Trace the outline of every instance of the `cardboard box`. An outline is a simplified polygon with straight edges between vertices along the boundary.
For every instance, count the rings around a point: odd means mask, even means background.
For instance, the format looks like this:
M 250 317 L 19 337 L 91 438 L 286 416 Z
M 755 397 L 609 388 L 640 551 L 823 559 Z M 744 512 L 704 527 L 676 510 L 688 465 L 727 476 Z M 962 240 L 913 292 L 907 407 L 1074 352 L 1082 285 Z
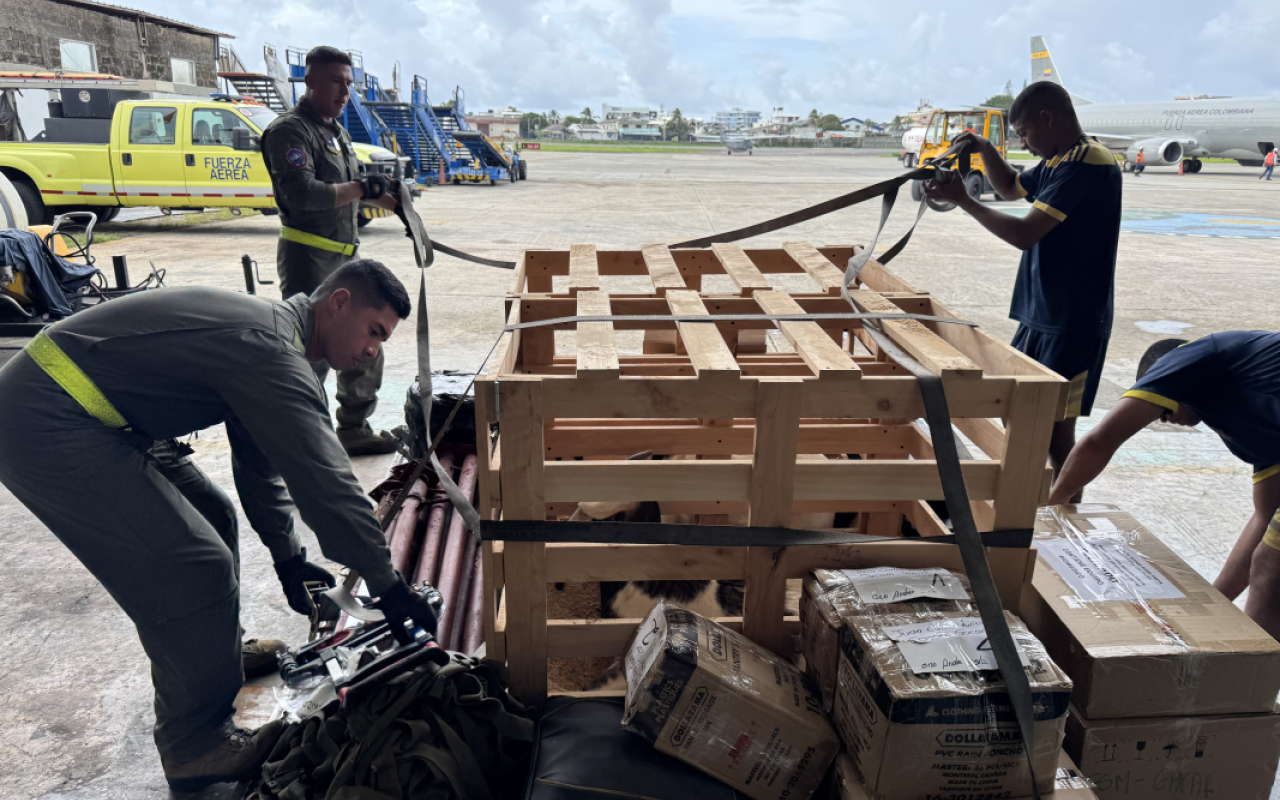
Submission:
M 1091 784 L 1077 768 L 1065 751 L 1060 751 L 1054 784 L 1054 793 L 1051 800 L 1098 800 L 1098 795 L 1091 789 Z M 834 774 L 835 796 L 837 800 L 883 800 L 870 792 L 857 769 L 856 765 L 847 752 L 841 752 L 836 759 Z
M 923 618 L 930 615 L 941 616 L 946 614 L 977 615 L 966 576 L 941 569 L 935 570 L 903 569 L 886 567 L 855 570 L 818 570 L 804 578 L 799 608 L 801 632 L 800 647 L 808 673 L 814 678 L 822 694 L 824 710 L 830 712 L 834 705 L 839 657 L 839 634 L 845 617 L 913 613 Z M 887 597 L 873 597 L 873 592 L 888 583 L 885 579 L 894 574 L 902 576 L 897 594 L 910 596 L 904 600 Z M 933 579 L 920 580 L 928 577 L 926 573 L 934 573 Z
M 660 600 L 638 631 L 625 656 L 627 691 L 623 725 L 659 749 L 715 777 L 756 800 L 807 800 L 821 782 L 840 745 L 834 730 L 821 711 L 819 695 L 809 679 L 789 663 L 734 632 L 682 608 Z
M 871 620 L 864 617 L 848 618 L 841 633 L 841 658 L 834 718 L 842 739 L 873 794 L 886 800 L 935 800 L 939 797 L 1016 797 L 1032 793 L 1026 751 L 1000 673 L 990 670 L 944 672 L 948 659 L 924 656 L 915 647 L 938 648 L 947 653 L 965 653 L 950 660 L 970 663 L 975 659 L 990 659 L 980 618 L 959 616 L 922 622 L 909 614 Z M 1015 641 L 1025 656 L 1035 704 L 1034 761 L 1040 792 L 1051 792 L 1070 699 L 1071 682 L 1017 618 L 1006 613 Z M 968 627 L 966 636 L 911 645 L 923 636 L 913 631 Z M 897 628 L 915 622 L 918 628 Z M 895 642 L 890 635 L 909 637 Z M 938 671 L 922 671 L 937 664 Z
M 1073 706 L 1068 720 L 1065 747 L 1085 776 L 1095 784 L 1097 795 L 1104 800 L 1185 800 L 1189 798 L 1216 798 L 1220 800 L 1263 800 L 1270 796 L 1280 758 L 1280 713 L 1110 720 L 1088 720 Z
M 1270 710 L 1280 689 L 1280 645 L 1131 516 L 1112 506 L 1088 504 L 1040 509 L 1034 542 L 1040 556 L 1032 583 L 1024 593 L 1021 611 L 1030 629 L 1043 641 L 1052 657 L 1075 681 L 1074 702 L 1088 719 L 1217 714 L 1264 713 Z

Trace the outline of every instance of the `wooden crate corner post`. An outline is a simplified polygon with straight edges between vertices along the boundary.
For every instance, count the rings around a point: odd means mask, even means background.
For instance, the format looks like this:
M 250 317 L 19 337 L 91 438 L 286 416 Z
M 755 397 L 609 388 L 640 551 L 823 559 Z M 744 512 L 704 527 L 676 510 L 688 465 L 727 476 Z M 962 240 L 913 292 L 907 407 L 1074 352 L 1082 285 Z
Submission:
M 503 551 L 507 620 L 505 649 L 511 678 L 510 692 L 528 705 L 541 706 L 547 696 L 547 633 L 546 544 L 539 542 L 507 542 Z M 544 454 L 542 384 L 539 379 L 506 378 L 500 383 L 501 420 L 500 427 L 503 518 L 508 519 L 544 520 L 546 516 L 544 481 Z

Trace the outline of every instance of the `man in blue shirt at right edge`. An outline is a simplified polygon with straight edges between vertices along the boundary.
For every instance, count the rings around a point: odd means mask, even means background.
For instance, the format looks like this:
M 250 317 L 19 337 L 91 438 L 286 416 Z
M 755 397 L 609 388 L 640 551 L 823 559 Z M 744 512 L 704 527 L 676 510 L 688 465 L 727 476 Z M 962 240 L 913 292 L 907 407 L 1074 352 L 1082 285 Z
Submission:
M 1050 493 L 1049 505 L 1064 503 L 1102 473 L 1120 447 L 1156 419 L 1187 426 L 1206 425 L 1218 435 L 1231 453 L 1253 467 L 1253 513 L 1229 554 L 1213 586 L 1233 601 L 1248 587 L 1246 613 L 1274 637 L 1280 639 L 1280 333 L 1264 331 L 1230 331 L 1213 334 L 1190 343 L 1176 339 L 1163 340 L 1151 346 L 1139 362 L 1137 382 L 1081 440 L 1065 464 Z
M 999 196 L 1007 200 L 1023 198 L 1034 205 L 1022 219 L 985 206 L 968 195 L 961 181 L 938 185 L 927 181 L 924 188 L 928 195 L 956 203 L 990 232 L 1023 251 L 1011 301 L 1010 318 L 1020 323 L 1011 345 L 1071 382 L 1065 419 L 1055 424 L 1049 450 L 1050 461 L 1057 474 L 1074 446 L 1077 417 L 1089 415 L 1097 392 L 1112 325 L 1115 268 L 1121 217 L 1121 172 L 1112 153 L 1082 131 L 1068 92 L 1058 84 L 1038 81 L 1023 89 L 1009 110 L 1009 122 L 1026 149 L 1043 160 L 1019 175 L 988 140 L 970 132 L 960 133 L 952 143 L 972 141 L 981 157 L 989 181 Z

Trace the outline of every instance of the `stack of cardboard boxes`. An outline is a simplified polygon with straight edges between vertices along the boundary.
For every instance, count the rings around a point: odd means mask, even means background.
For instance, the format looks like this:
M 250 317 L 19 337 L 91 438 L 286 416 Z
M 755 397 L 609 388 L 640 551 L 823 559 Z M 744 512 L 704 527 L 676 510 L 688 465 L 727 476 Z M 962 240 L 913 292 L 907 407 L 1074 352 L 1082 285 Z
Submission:
M 831 710 L 846 751 L 837 770 L 837 787 L 845 800 L 931 800 L 935 798 L 1011 798 L 1029 796 L 1033 790 L 1027 755 L 1003 681 L 999 676 L 965 577 L 945 570 L 883 568 L 858 570 L 819 570 L 805 580 L 801 606 L 801 648 L 807 667 Z M 1045 794 L 1061 784 L 1083 799 L 1093 796 L 1078 773 L 1058 775 L 1072 683 L 1018 618 L 1005 614 L 1031 683 L 1034 699 L 1034 765 L 1037 789 Z
M 1034 543 L 1040 555 L 1033 582 L 1025 591 L 1021 607 L 1023 617 L 1054 660 L 1075 682 L 1064 747 L 1103 799 L 1162 800 L 1177 798 L 1268 798 L 1280 758 L 1280 716 L 1274 707 L 1280 684 L 1280 645 L 1127 513 L 1110 506 L 1084 505 L 1042 509 Z

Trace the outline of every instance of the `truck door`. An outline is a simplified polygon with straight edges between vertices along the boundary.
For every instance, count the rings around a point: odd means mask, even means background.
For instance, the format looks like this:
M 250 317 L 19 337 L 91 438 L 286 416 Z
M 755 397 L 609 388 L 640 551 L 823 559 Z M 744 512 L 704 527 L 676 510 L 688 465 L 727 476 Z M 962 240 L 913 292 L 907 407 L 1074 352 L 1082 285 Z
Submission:
M 179 140 L 180 115 L 177 106 L 139 105 L 126 110 L 117 121 L 118 128 L 114 140 L 118 145 L 113 155 L 113 168 L 117 177 L 116 185 L 122 206 L 139 206 L 183 207 L 189 205 Z
M 257 131 L 231 107 L 193 106 L 184 156 L 186 186 L 193 206 L 214 207 L 269 207 L 273 205 L 271 184 L 260 151 L 237 151 L 233 149 L 233 129 L 243 128 L 256 137 Z

